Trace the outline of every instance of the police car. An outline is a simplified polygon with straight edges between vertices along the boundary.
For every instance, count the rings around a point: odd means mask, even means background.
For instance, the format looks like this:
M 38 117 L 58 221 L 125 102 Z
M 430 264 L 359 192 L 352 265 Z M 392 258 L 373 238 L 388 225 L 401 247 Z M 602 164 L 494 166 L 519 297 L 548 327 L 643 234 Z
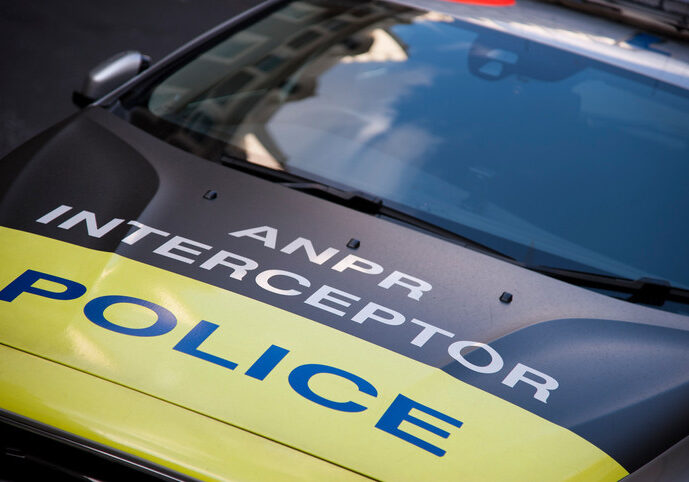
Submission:
M 128 51 L 95 68 L 73 99 L 85 109 L 13 151 L 0 166 L 0 478 L 8 479 L 327 480 L 687 480 L 689 476 L 689 207 L 689 55 L 685 3 L 668 1 L 654 9 L 630 3 L 543 3 L 530 0 L 414 1 L 270 0 L 216 28 L 149 68 L 145 55 Z

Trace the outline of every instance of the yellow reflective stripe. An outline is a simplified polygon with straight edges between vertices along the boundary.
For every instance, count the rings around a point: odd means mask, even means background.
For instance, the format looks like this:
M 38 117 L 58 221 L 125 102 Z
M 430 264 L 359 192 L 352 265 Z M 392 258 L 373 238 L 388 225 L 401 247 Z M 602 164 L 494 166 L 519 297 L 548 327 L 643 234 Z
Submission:
M 444 372 L 352 336 L 266 304 L 194 280 L 109 253 L 100 252 L 5 228 L 0 230 L 0 286 L 4 286 L 28 268 L 80 282 L 89 288 L 85 296 L 65 302 L 24 293 L 12 302 L 0 302 L 0 340 L 9 345 L 76 367 L 260 434 L 376 478 L 402 480 L 441 479 L 468 480 L 618 480 L 628 473 L 605 453 L 577 435 L 501 399 L 451 377 Z M 126 295 L 162 305 L 177 316 L 177 326 L 166 334 L 147 338 L 115 333 L 87 320 L 82 309 L 89 300 L 106 295 Z M 460 429 L 416 410 L 413 415 L 450 433 L 445 439 L 406 421 L 399 428 L 446 451 L 442 458 L 374 427 L 399 393 L 463 423 Z M 368 408 L 358 413 L 340 412 L 305 399 L 290 386 L 289 377 L 295 368 L 305 364 L 322 364 L 350 372 L 370 382 L 378 390 L 376 397 L 358 391 L 351 381 L 324 374 L 315 376 L 309 385 L 312 391 L 337 402 L 352 401 Z M 220 326 L 198 349 L 239 364 L 234 370 L 171 349 L 203 319 Z M 106 309 L 106 318 L 133 328 L 150 326 L 155 318 L 145 307 L 120 305 Z M 272 344 L 290 351 L 262 381 L 243 374 Z

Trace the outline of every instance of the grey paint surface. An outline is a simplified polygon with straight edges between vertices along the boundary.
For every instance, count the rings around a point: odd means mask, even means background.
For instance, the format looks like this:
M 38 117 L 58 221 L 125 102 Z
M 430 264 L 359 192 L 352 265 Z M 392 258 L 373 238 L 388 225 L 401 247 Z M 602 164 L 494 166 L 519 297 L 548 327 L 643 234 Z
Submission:
M 86 116 L 90 121 L 76 125 L 76 134 L 90 128 L 95 136 L 110 137 L 113 156 L 102 165 L 130 160 L 132 164 L 145 164 L 154 170 L 157 181 L 150 184 L 149 199 L 144 199 L 129 213 L 121 203 L 111 202 L 103 214 L 135 219 L 168 231 L 257 259 L 263 268 L 285 269 L 305 275 L 317 286 L 324 282 L 398 310 L 409 317 L 415 316 L 457 334 L 456 338 L 495 343 L 506 342 L 520 330 L 562 322 L 566 318 L 589 321 L 606 319 L 631 326 L 637 324 L 649 327 L 670 327 L 686 334 L 686 318 L 621 302 L 561 283 L 404 228 L 310 198 L 209 164 L 202 170 L 195 169 L 198 160 L 155 142 L 99 111 L 93 111 Z M 227 238 L 227 231 L 266 224 L 280 229 L 279 247 L 298 236 L 307 236 L 319 247 L 334 246 L 345 252 L 344 244 L 351 236 L 361 240 L 363 245 L 355 254 L 380 263 L 389 271 L 395 268 L 432 282 L 435 288 L 420 304 L 397 293 L 381 291 L 376 284 L 379 278 L 368 278 L 356 272 L 334 273 L 325 266 L 313 266 L 297 255 L 290 256 L 260 247 L 255 240 Z M 292 301 L 258 290 L 253 282 L 230 286 L 226 277 L 213 273 L 206 281 L 300 314 L 433 365 L 449 369 L 449 360 L 444 346 L 433 346 L 440 338 L 434 338 L 421 352 L 409 344 L 413 326 L 394 327 L 372 324 L 356 325 L 349 320 L 326 316 L 303 305 L 300 298 Z M 95 146 L 86 146 L 74 151 L 75 144 L 57 139 L 41 162 L 44 166 L 58 159 L 77 159 Z M 142 245 L 132 248 L 120 245 L 113 248 L 128 257 L 150 261 L 152 247 Z M 216 188 L 216 184 L 232 188 L 220 191 L 219 201 L 210 204 L 199 197 L 206 188 Z M 596 413 L 572 412 L 575 400 L 564 401 L 569 415 L 578 415 L 579 423 L 596 422 Z M 184 274 L 187 268 L 173 261 L 159 258 L 153 264 Z M 546 363 L 536 367 L 548 371 L 547 362 L 560 363 L 562 352 L 554 349 L 549 355 L 546 348 L 543 359 Z M 515 294 L 515 301 L 510 305 L 500 304 L 497 298 L 503 290 Z M 614 349 L 616 332 L 613 328 L 600 347 Z M 552 340 L 567 347 L 566 331 L 558 331 Z M 623 410 L 635 401 L 624 399 L 614 409 Z M 199 278 L 198 268 L 188 267 L 188 276 Z M 114 177 L 97 186 L 117 186 Z M 605 384 L 614 392 L 616 383 L 606 377 Z M 574 351 L 580 357 L 593 342 Z M 477 380 L 475 384 L 488 391 L 495 391 Z M 87 205 L 73 202 L 78 208 L 89 209 Z M 563 371 L 571 371 L 572 365 L 563 364 Z M 75 186 L 86 188 L 82 178 Z M 12 206 L 11 194 L 4 205 Z M 651 336 L 666 330 L 652 330 Z M 669 379 L 665 391 L 673 388 Z M 118 136 L 126 142 L 119 145 Z
M 166 144 L 96 106 L 8 157 L 1 177 L 9 184 L 0 204 L 0 224 L 95 249 L 109 251 L 232 291 L 305 317 L 435 367 L 569 429 L 595 444 L 632 471 L 687 435 L 683 429 L 689 417 L 685 402 L 689 385 L 689 336 L 685 317 L 624 302 L 558 281 L 491 257 L 418 232 L 198 158 Z M 124 223 L 99 238 L 89 237 L 82 225 L 69 229 L 57 228 L 71 213 L 44 225 L 34 221 L 61 204 L 94 212 L 100 224 L 114 218 L 136 221 L 171 234 L 167 237 L 149 236 L 130 246 L 120 241 L 132 230 Z M 460 364 L 450 353 L 450 344 L 461 340 L 488 343 L 503 357 L 504 365 L 488 373 L 477 373 Z M 520 363 L 555 378 L 560 384 L 544 404 L 527 382 L 510 389 L 502 380 Z M 199 266 L 221 250 L 255 260 L 259 265 L 240 280 L 231 278 L 227 267 L 204 269 Z M 273 282 L 283 289 L 300 288 L 295 297 L 277 294 L 258 287 L 257 273 L 272 269 L 290 271 L 311 281 L 306 289 L 285 278 Z M 349 294 L 350 304 L 338 315 L 305 303 L 308 297 L 325 284 Z M 410 299 L 407 289 L 396 285 L 387 290 L 378 283 L 395 269 L 428 282 L 434 287 L 418 300 Z M 175 234 L 206 246 L 187 263 L 154 252 Z M 407 321 L 396 326 L 368 319 L 359 324 L 352 317 L 370 301 L 404 314 Z M 310 239 L 318 253 L 331 246 L 340 252 L 321 265 L 308 261 L 302 249 L 290 255 L 279 250 L 299 236 Z M 350 253 L 383 266 L 383 273 L 367 274 L 350 268 L 339 273 L 332 266 Z M 254 238 L 229 236 L 229 232 L 269 225 L 278 230 L 275 250 Z M 449 332 L 452 336 L 435 335 L 422 345 L 411 343 L 421 330 L 412 317 Z M 462 355 L 477 367 L 486 366 L 490 361 L 483 350 Z M 503 290 L 515 294 L 509 306 L 498 300 Z M 353 237 L 362 242 L 354 253 L 344 246 Z M 202 198 L 208 189 L 219 193 L 213 202 Z M 41 191 L 42 196 L 26 197 L 30 191 Z M 630 443 L 648 437 L 643 445 Z

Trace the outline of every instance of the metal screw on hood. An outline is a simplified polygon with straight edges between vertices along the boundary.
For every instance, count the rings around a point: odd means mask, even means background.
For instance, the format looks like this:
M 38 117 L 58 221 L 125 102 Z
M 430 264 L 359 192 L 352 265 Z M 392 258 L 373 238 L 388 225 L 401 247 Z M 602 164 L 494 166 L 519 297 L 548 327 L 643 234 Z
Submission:
M 353 239 L 350 239 L 346 246 L 351 249 L 355 250 L 359 248 L 360 244 L 360 241 L 356 239 L 352 238 Z

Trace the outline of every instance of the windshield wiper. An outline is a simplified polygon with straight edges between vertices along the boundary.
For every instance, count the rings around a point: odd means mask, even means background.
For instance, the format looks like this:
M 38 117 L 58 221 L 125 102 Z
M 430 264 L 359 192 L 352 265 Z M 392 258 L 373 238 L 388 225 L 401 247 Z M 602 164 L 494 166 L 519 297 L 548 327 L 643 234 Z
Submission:
M 367 214 L 383 216 L 414 227 L 467 248 L 482 252 L 510 262 L 516 262 L 513 258 L 485 245 L 400 210 L 385 205 L 382 199 L 361 192 L 343 190 L 284 171 L 280 171 L 249 162 L 240 158 L 222 154 L 219 162 L 224 165 L 265 179 L 295 190 L 306 193 Z
M 387 217 L 415 227 L 444 239 L 449 240 L 468 248 L 477 250 L 508 261 L 516 261 L 511 257 L 457 233 L 446 229 L 400 210 L 388 206 L 379 198 L 355 191 L 345 191 L 323 184 L 315 182 L 293 183 L 280 183 L 284 186 L 320 197 L 365 213 Z
M 633 280 L 598 274 L 551 267 L 522 265 L 523 267 L 560 280 L 583 287 L 620 292 L 631 295 L 627 298 L 620 298 L 626 301 L 656 306 L 663 306 L 666 301 L 671 301 L 689 305 L 689 290 L 673 287 L 668 281 L 645 277 Z
M 280 171 L 253 163 L 240 158 L 223 154 L 219 161 L 224 165 L 261 178 L 367 214 L 383 216 L 414 227 L 467 248 L 482 252 L 527 269 L 579 286 L 629 294 L 629 298 L 619 298 L 630 302 L 658 306 L 662 306 L 667 300 L 689 305 L 689 290 L 674 287 L 667 281 L 650 278 L 642 278 L 634 280 L 586 272 L 551 267 L 531 265 L 517 261 L 512 257 L 480 243 L 400 210 L 387 206 L 382 199 L 360 192 L 343 190 L 284 171 Z

